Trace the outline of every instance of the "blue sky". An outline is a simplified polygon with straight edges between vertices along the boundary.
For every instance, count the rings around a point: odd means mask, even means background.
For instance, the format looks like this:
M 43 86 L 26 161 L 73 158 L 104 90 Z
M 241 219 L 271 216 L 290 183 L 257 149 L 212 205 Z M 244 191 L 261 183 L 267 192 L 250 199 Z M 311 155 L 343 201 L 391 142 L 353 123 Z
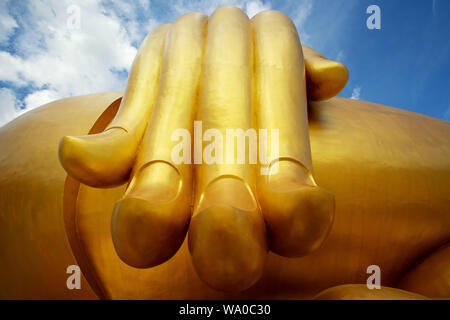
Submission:
M 0 0 L 0 126 L 23 112 L 53 100 L 69 96 L 111 90 L 124 90 L 127 74 L 139 44 L 148 32 L 161 23 L 173 22 L 179 15 L 191 11 L 200 11 L 211 14 L 214 9 L 226 4 L 238 5 L 251 17 L 263 9 L 277 9 L 290 16 L 298 28 L 302 43 L 312 47 L 331 59 L 341 61 L 350 69 L 350 78 L 346 88 L 338 95 L 389 105 L 450 121 L 450 2 L 446 0 L 301 0 L 278 1 L 248 0 L 211 0 L 207 1 L 165 0 L 154 1 L 140 0 L 133 1 L 117 0 L 48 0 L 16 1 Z M 365 24 L 369 15 L 365 12 L 369 5 L 378 5 L 381 10 L 381 30 L 369 30 Z M 74 5 L 80 9 L 80 28 L 75 30 L 67 28 L 68 8 Z

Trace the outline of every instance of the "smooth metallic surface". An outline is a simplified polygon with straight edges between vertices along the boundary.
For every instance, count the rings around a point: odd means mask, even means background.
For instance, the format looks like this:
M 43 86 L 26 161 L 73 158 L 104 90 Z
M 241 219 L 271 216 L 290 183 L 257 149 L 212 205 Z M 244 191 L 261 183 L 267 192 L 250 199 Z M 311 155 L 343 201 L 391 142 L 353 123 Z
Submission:
M 182 243 L 187 231 L 191 214 L 192 178 L 192 165 L 184 163 L 176 164 L 171 159 L 172 150 L 178 142 L 172 140 L 172 133 L 176 130 L 184 129 L 193 134 L 193 122 L 196 110 L 196 97 L 200 78 L 204 37 L 207 15 L 193 12 L 180 17 L 170 28 L 166 37 L 159 88 L 151 120 L 144 136 L 128 187 L 123 198 L 116 205 L 112 220 L 112 233 L 115 247 L 120 257 L 127 263 L 133 266 L 142 268 L 155 266 L 169 259 L 178 249 Z
M 308 99 L 316 101 L 320 101 L 329 99 L 337 95 L 345 86 L 349 77 L 348 69 L 341 63 L 326 59 L 323 55 L 307 46 L 302 46 L 304 57 L 307 82 Z
M 382 270 L 382 285 L 393 287 L 407 272 L 441 246 L 450 242 L 450 200 L 448 194 L 450 143 L 450 126 L 448 122 L 406 111 L 362 101 L 338 98 L 309 104 L 311 148 L 315 178 L 319 184 L 334 194 L 336 201 L 335 220 L 329 236 L 316 252 L 301 258 L 286 258 L 270 253 L 261 280 L 245 292 L 231 294 L 213 290 L 200 280 L 193 268 L 186 241 L 172 259 L 154 268 L 136 269 L 122 262 L 115 251 L 110 230 L 111 215 L 115 204 L 123 195 L 126 186 L 108 189 L 91 188 L 72 181 L 64 188 L 65 171 L 58 168 L 57 143 L 63 135 L 87 133 L 96 120 L 104 125 L 100 132 L 115 115 L 114 104 L 107 108 L 121 93 L 105 93 L 60 100 L 30 112 L 0 129 L 1 162 L 0 227 L 0 249 L 2 260 L 0 282 L 1 298 L 93 298 L 94 294 L 89 287 L 102 289 L 95 292 L 102 298 L 159 299 L 286 298 L 311 298 L 323 290 L 337 285 L 353 283 L 365 284 L 367 279 L 366 267 L 376 263 Z M 82 291 L 67 290 L 65 269 L 71 264 L 79 264 L 84 275 L 90 274 L 89 284 L 82 279 Z M 64 193 L 64 216 L 68 228 L 65 236 L 61 200 Z M 441 263 L 448 266 L 448 258 Z
M 106 93 L 61 100 L 30 112 L 0 129 L 0 255 L 2 263 L 0 277 L 1 297 L 77 298 L 81 297 L 120 298 L 152 299 L 261 298 L 311 298 L 321 291 L 337 285 L 366 282 L 368 266 L 375 264 L 382 269 L 382 285 L 392 287 L 398 286 L 433 297 L 446 297 L 446 277 L 450 262 L 446 251 L 435 251 L 450 242 L 450 200 L 448 192 L 450 177 L 450 126 L 447 122 L 405 111 L 361 101 L 338 98 L 306 104 L 306 99 L 319 100 L 337 94 L 347 79 L 342 67 L 304 50 L 305 76 L 303 72 L 300 44 L 288 19 L 279 13 L 269 11 L 258 15 L 251 22 L 239 8 L 225 7 L 217 10 L 206 22 L 204 15 L 194 13 L 181 17 L 170 31 L 168 25 L 157 29 L 142 48 L 132 69 L 124 98 L 118 93 Z M 216 129 L 221 133 L 228 128 L 272 127 L 280 129 L 280 150 L 282 154 L 279 173 L 262 182 L 257 176 L 257 166 L 246 164 L 218 164 L 178 165 L 171 162 L 168 153 L 172 146 L 168 136 L 174 128 L 190 128 L 196 109 L 205 130 Z M 68 264 L 79 264 L 92 291 L 86 285 L 81 292 L 68 291 L 65 286 Z M 189 219 L 190 189 L 193 193 L 193 215 L 189 228 L 189 239 L 180 246 Z M 59 150 L 60 160 L 69 175 L 63 187 L 65 174 L 57 162 L 57 141 L 65 136 L 88 134 L 88 136 L 63 138 Z M 286 258 L 268 251 L 267 223 L 273 251 L 289 256 L 310 253 L 302 258 Z M 359 289 L 339 291 L 334 297 L 363 294 Z M 130 184 L 112 188 L 98 188 L 124 183 L 133 165 Z M 332 214 L 332 194 L 335 200 L 335 219 L 329 231 Z M 187 27 L 176 33 L 178 24 Z M 200 83 L 197 101 L 196 80 Z M 140 63 L 149 67 L 148 75 Z
M 426 257 L 416 265 L 399 281 L 398 286 L 400 289 L 416 292 L 434 298 L 441 299 L 450 297 L 450 244 L 448 244 L 432 253 L 430 256 Z
M 417 294 L 410 292 L 397 289 L 396 288 L 382 287 L 379 289 L 368 289 L 366 285 L 361 285 L 355 284 L 353 285 L 344 285 L 330 288 L 318 294 L 315 298 L 317 300 L 430 300 L 427 297 Z
M 64 99 L 49 104 L 27 113 L 10 123 L 0 128 L 0 276 L 0 299 L 35 299 L 49 297 L 71 299 L 97 299 L 96 295 L 88 285 L 83 273 L 81 290 L 68 291 L 65 284 L 67 266 L 78 264 L 65 232 L 62 198 L 64 191 L 65 172 L 58 161 L 58 141 L 67 134 L 82 135 L 88 132 L 100 114 L 109 105 L 119 105 L 115 100 L 121 97 L 121 92 L 104 93 Z M 117 108 L 108 118 L 108 122 L 113 118 Z
M 196 200 L 189 231 L 189 247 L 195 268 L 201 278 L 213 288 L 228 291 L 241 291 L 251 286 L 261 277 L 268 249 L 264 220 L 254 194 L 255 190 L 255 166 L 248 163 L 240 164 L 236 161 L 232 164 L 203 163 L 196 169 Z M 253 120 L 252 99 L 252 60 L 251 33 L 249 20 L 245 13 L 235 7 L 223 7 L 216 10 L 209 19 L 200 96 L 199 117 L 202 121 L 203 130 L 215 129 L 225 137 L 227 129 L 241 129 L 245 131 L 252 127 Z M 222 158 L 226 159 L 230 150 L 224 149 Z M 245 154 L 249 153 L 247 144 Z M 237 159 L 237 151 L 233 156 Z
M 258 175 L 258 198 L 270 236 L 271 250 L 280 255 L 290 257 L 299 257 L 317 249 L 328 235 L 332 223 L 334 211 L 334 195 L 316 185 L 313 176 L 308 127 L 306 81 L 301 46 L 295 26 L 288 17 L 278 11 L 265 11 L 256 15 L 252 20 L 255 48 L 255 97 L 257 124 L 260 129 L 279 130 L 278 158 L 272 159 L 270 155 L 272 151 L 268 148 L 266 157 L 272 161 L 265 166 L 272 172 L 275 165 L 278 171 L 269 175 Z
M 203 279 L 214 287 L 226 290 L 242 290 L 254 284 L 261 276 L 267 249 L 266 222 L 269 232 L 272 252 L 291 257 L 304 255 L 318 248 L 329 232 L 334 210 L 334 200 L 332 194 L 317 186 L 313 179 L 307 122 L 306 82 L 301 45 L 295 28 L 289 18 L 276 11 L 266 11 L 254 18 L 253 29 L 243 11 L 234 7 L 222 7 L 210 19 L 207 29 L 195 22 L 206 20 L 202 14 L 192 13 L 182 17 L 167 32 L 167 25 L 157 29 L 143 43 L 132 69 L 123 101 L 116 117 L 104 132 L 82 137 L 66 137 L 61 141 L 60 158 L 69 175 L 81 182 L 94 187 L 107 187 L 120 183 L 130 171 L 131 161 L 135 161 L 128 188 L 124 196 L 116 205 L 112 219 L 113 242 L 120 257 L 131 266 L 142 268 L 152 267 L 169 259 L 179 247 L 187 229 L 190 216 L 192 166 L 177 166 L 169 159 L 174 143 L 167 143 L 176 129 L 189 129 L 192 135 L 192 122 L 198 102 L 200 119 L 206 129 L 217 130 L 224 135 L 228 129 L 247 129 L 257 126 L 266 129 L 281 129 L 281 156 L 272 163 L 280 167 L 280 173 L 269 178 L 258 177 L 259 203 L 263 208 L 264 222 L 255 195 L 256 186 L 254 165 L 201 165 L 197 171 L 194 206 L 190 237 L 190 246 L 194 263 Z M 316 53 L 308 51 L 312 80 L 321 85 L 320 91 L 330 95 L 329 84 L 321 82 L 337 82 L 334 78 L 314 78 L 315 74 L 323 73 L 314 60 Z M 202 69 L 200 101 L 196 100 L 197 84 Z M 148 122 L 146 134 L 138 149 L 145 121 Z M 335 65 L 321 57 L 321 65 Z M 164 51 L 161 63 L 160 50 L 164 42 Z M 202 66 L 202 51 L 205 47 L 205 60 Z M 255 252 L 254 258 L 244 252 Z M 203 33 L 208 37 L 203 46 Z M 154 91 L 158 91 L 155 104 Z M 228 158 L 227 150 L 222 157 Z M 147 64 L 150 70 L 145 74 Z M 293 115 L 286 119 L 285 114 Z M 239 220 L 244 215 L 247 219 Z M 217 230 L 210 225 L 217 225 Z
M 127 181 L 136 156 L 137 149 L 152 111 L 158 87 L 164 41 L 169 25 L 161 25 L 148 35 L 144 40 L 137 54 L 130 71 L 126 90 L 118 114 L 105 130 L 105 131 L 94 135 L 84 136 L 66 136 L 60 141 L 59 154 L 61 163 L 70 176 L 86 184 L 96 187 L 107 187 L 119 185 Z

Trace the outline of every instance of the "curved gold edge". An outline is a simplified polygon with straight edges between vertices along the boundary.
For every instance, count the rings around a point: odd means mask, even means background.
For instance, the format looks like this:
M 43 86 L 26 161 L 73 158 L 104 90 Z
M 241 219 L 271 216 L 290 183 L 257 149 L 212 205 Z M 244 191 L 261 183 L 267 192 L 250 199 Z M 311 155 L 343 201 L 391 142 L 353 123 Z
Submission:
M 411 264 L 398 278 L 394 283 L 395 288 L 416 293 L 422 295 L 431 297 L 433 299 L 446 299 L 450 300 L 450 287 L 447 286 L 447 290 L 444 292 L 438 292 L 446 286 L 441 287 L 440 286 L 440 282 L 435 280 L 440 276 L 445 278 L 445 274 L 450 274 L 450 264 L 450 260 L 446 260 L 446 255 L 450 257 L 450 239 L 445 244 L 436 246 L 434 249 L 428 250 L 426 254 L 422 255 Z M 423 284 L 427 282 L 428 283 L 428 287 L 423 288 Z M 438 263 L 439 260 L 445 263 Z
M 414 300 L 418 301 L 423 300 L 431 300 L 430 298 L 421 294 L 392 287 L 383 286 L 379 289 L 370 289 L 364 284 L 342 284 L 344 285 L 339 285 L 328 288 L 322 291 L 312 298 L 316 300 L 322 301 L 327 300 L 360 300 L 358 301 L 367 300 L 371 301 L 378 300 L 390 301 L 393 300 Z
M 83 244 L 79 238 L 77 222 L 76 209 L 80 183 L 68 175 L 66 175 L 63 194 L 62 204 L 65 230 L 73 254 L 82 272 L 90 286 L 97 296 L 101 299 L 110 299 L 110 296 L 101 282 L 96 270 L 92 266 L 89 256 L 87 255 Z M 120 97 L 110 104 L 97 119 L 87 134 L 94 134 L 99 133 L 105 130 L 110 122 L 113 120 L 119 108 L 122 98 Z

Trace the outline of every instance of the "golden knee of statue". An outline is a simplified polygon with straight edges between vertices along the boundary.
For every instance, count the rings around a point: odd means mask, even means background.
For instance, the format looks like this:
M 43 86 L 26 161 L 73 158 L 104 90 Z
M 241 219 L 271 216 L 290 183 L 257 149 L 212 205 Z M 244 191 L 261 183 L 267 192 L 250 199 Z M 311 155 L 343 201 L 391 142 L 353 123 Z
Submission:
M 172 24 L 158 27 L 144 39 L 131 68 L 125 92 L 106 92 L 58 100 L 35 109 L 0 128 L 0 299 L 312 299 L 405 299 L 450 298 L 450 127 L 448 122 L 390 107 L 335 96 L 345 87 L 349 76 L 347 67 L 301 45 L 296 28 L 288 17 L 277 11 L 263 11 L 251 19 L 236 7 L 220 7 L 210 16 L 195 12 L 181 16 Z M 67 290 L 67 267 L 78 265 L 82 273 L 81 290 Z M 371 287 L 369 278 L 377 272 L 382 287 Z

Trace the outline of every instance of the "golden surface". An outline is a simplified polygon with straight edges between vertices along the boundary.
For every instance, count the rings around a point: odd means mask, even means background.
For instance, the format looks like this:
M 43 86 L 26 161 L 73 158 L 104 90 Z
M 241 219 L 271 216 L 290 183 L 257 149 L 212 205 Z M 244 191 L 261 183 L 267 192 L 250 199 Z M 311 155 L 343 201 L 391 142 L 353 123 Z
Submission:
M 279 154 L 277 159 L 273 159 L 267 166 L 270 171 L 276 164 L 278 172 L 272 175 L 258 175 L 258 198 L 270 236 L 271 250 L 276 253 L 288 257 L 300 257 L 318 248 L 328 234 L 332 223 L 334 210 L 334 200 L 333 195 L 317 185 L 314 181 L 308 130 L 306 82 L 301 46 L 295 26 L 289 18 L 283 14 L 275 11 L 265 11 L 255 16 L 252 20 L 255 48 L 255 92 L 257 124 L 259 128 L 279 130 Z M 266 157 L 270 159 L 270 149 Z
M 398 287 L 405 290 L 416 292 L 434 298 L 449 298 L 450 288 L 450 243 L 445 245 L 431 254 L 432 255 L 426 257 L 415 266 L 398 282 Z
M 120 257 L 129 264 L 136 267 L 152 267 L 169 259 L 178 249 L 185 238 L 191 214 L 192 176 L 192 166 L 188 164 L 176 164 L 172 162 L 171 154 L 176 142 L 171 140 L 172 133 L 178 129 L 185 129 L 192 133 L 197 89 L 200 77 L 204 31 L 208 17 L 200 13 L 189 13 L 179 18 L 170 28 L 167 35 L 163 57 L 159 88 L 151 120 L 144 136 L 128 187 L 124 196 L 116 205 L 112 221 L 112 231 L 115 247 Z
M 150 117 L 158 89 L 163 47 L 169 25 L 162 25 L 149 34 L 142 43 L 131 68 L 125 94 L 116 118 L 111 122 L 104 132 L 88 136 L 66 136 L 60 141 L 59 155 L 64 169 L 73 177 L 86 184 L 98 187 L 108 187 L 122 184 L 127 181 L 132 166 L 136 156 L 136 151 Z
M 65 288 L 65 267 L 76 259 L 92 289 L 100 298 L 308 298 L 329 287 L 351 283 L 365 283 L 367 266 L 374 264 L 381 266 L 383 286 L 394 286 L 410 270 L 400 284 L 408 290 L 425 293 L 431 297 L 450 297 L 446 280 L 450 262 L 446 251 L 433 252 L 450 241 L 449 182 L 450 129 L 448 123 L 412 113 L 359 101 L 337 98 L 322 102 L 306 102 L 327 99 L 340 92 L 349 77 L 344 65 L 327 60 L 311 49 L 301 47 L 296 30 L 289 18 L 276 11 L 264 11 L 250 20 L 239 8 L 222 7 L 209 18 L 199 12 L 181 16 L 173 25 L 160 26 L 145 39 L 134 62 L 123 99 L 116 93 L 94 95 L 62 100 L 29 113 L 0 129 L 3 177 L 0 186 L 5 192 L 0 195 L 0 250 L 8 275 L 0 274 L 0 286 L 5 287 L 4 297 L 78 297 Z M 193 134 L 193 119 L 202 120 L 203 130 L 214 129 L 224 134 L 227 129 L 263 128 L 280 130 L 279 156 L 266 165 L 236 164 L 177 164 L 172 162 L 171 151 L 176 143 L 170 138 L 174 130 L 182 128 Z M 342 289 L 330 290 L 332 296 L 397 297 L 398 291 L 387 289 L 367 295 L 358 288 Z M 63 171 L 55 170 L 56 145 L 53 140 L 68 134 L 84 134 L 88 136 L 64 136 L 59 147 L 60 160 L 69 175 L 62 190 Z M 259 168 L 280 168 L 275 175 L 260 176 Z M 79 121 L 72 114 L 75 104 L 79 110 L 90 108 Z M 53 276 L 50 287 L 42 284 Z M 86 298 L 93 293 L 85 287 Z M 62 209 L 66 233 L 62 229 Z M 188 226 L 189 235 L 182 245 Z M 26 269 L 37 264 L 36 270 Z
M 109 187 L 122 180 L 125 173 L 130 171 L 131 152 L 136 152 L 136 158 L 127 189 L 115 207 L 112 222 L 113 241 L 118 254 L 125 263 L 138 268 L 153 267 L 169 259 L 179 248 L 189 226 L 189 247 L 196 270 L 201 278 L 213 288 L 229 291 L 243 291 L 259 280 L 262 274 L 268 249 L 285 257 L 299 257 L 318 249 L 328 234 L 333 220 L 334 196 L 316 184 L 313 174 L 308 130 L 306 76 L 302 49 L 296 28 L 290 19 L 282 13 L 270 10 L 258 14 L 250 21 L 243 11 L 235 7 L 223 7 L 216 10 L 209 19 L 201 13 L 190 13 L 181 17 L 171 27 L 157 29 L 144 42 L 133 65 L 124 98 L 116 117 L 104 132 L 80 137 L 63 137 L 60 147 L 60 161 L 72 178 L 94 187 Z M 211 163 L 207 160 L 195 169 L 195 185 L 192 191 L 192 166 L 175 164 L 170 157 L 175 146 L 171 135 L 182 128 L 193 135 L 193 121 L 196 114 L 206 134 L 212 130 L 223 137 L 231 130 L 246 131 L 251 128 L 280 131 L 279 155 L 273 155 L 270 149 L 264 157 L 270 160 L 258 169 L 272 172 L 269 177 L 256 174 L 257 165 L 249 163 L 250 147 L 245 145 L 246 163 L 240 163 L 234 149 L 225 148 L 222 159 L 233 159 L 234 163 Z M 139 97 L 138 90 L 158 77 L 157 71 L 150 76 L 142 74 L 143 64 L 155 58 L 155 65 L 161 64 L 156 102 L 148 92 Z M 321 92 L 330 95 L 330 90 L 324 82 L 338 80 L 321 78 L 325 69 L 316 67 L 336 64 L 321 57 L 309 59 L 312 79 L 322 86 Z M 211 146 L 193 146 L 194 159 L 199 151 L 203 155 Z M 141 129 L 143 113 L 149 122 L 143 138 Z M 159 52 L 164 41 L 162 60 L 151 52 Z M 119 130 L 117 123 L 127 123 L 125 130 Z M 191 218 L 191 194 L 194 207 Z M 134 117 L 137 129 L 132 127 Z
M 307 46 L 302 47 L 305 58 L 305 65 L 306 75 L 308 79 L 307 85 L 308 97 L 310 100 L 319 101 L 330 99 L 338 94 L 345 86 L 349 77 L 348 69 L 341 63 L 328 60 L 321 54 Z
M 95 120 L 104 109 L 121 95 L 117 91 L 74 98 L 70 98 L 49 104 L 27 113 L 10 123 L 0 128 L 0 262 L 0 299 L 20 298 L 25 299 L 35 299 L 49 297 L 57 298 L 92 299 L 97 297 L 82 278 L 82 290 L 68 291 L 65 282 L 67 277 L 66 270 L 68 265 L 78 264 L 68 242 L 64 226 L 64 216 L 62 212 L 62 199 L 64 187 L 65 172 L 58 162 L 58 143 L 61 138 L 69 133 L 82 135 L 88 132 Z
M 78 213 L 73 217 L 78 225 L 68 230 L 69 239 L 77 229 L 78 235 L 69 247 L 64 230 L 62 207 L 65 173 L 58 167 L 57 144 L 60 137 L 72 133 L 83 134 L 116 98 L 120 97 L 120 93 L 106 93 L 60 100 L 27 113 L 0 129 L 1 162 L 0 227 L 0 248 L 2 263 L 0 277 L 0 298 L 94 298 L 90 287 L 100 287 L 99 297 L 149 299 L 200 298 L 309 298 L 330 287 L 350 283 L 366 283 L 366 267 L 376 263 L 382 268 L 381 285 L 395 287 L 398 281 L 419 262 L 450 240 L 450 202 L 447 185 L 450 178 L 448 161 L 450 153 L 450 126 L 448 122 L 405 111 L 366 102 L 339 98 L 309 104 L 312 159 L 317 182 L 336 196 L 335 220 L 329 236 L 316 252 L 301 258 L 283 258 L 270 252 L 262 279 L 251 288 L 241 293 L 227 294 L 211 289 L 198 278 L 192 265 L 186 242 L 170 261 L 149 269 L 136 269 L 123 263 L 114 250 L 110 229 L 112 211 L 116 202 L 122 197 L 126 186 L 109 189 L 92 188 L 82 185 L 73 189 L 66 188 L 67 206 Z M 83 278 L 81 291 L 67 290 L 65 269 L 71 264 L 81 265 L 84 274 L 95 275 L 88 284 Z M 99 119 L 106 125 L 115 115 L 114 105 Z M 70 221 L 70 211 L 66 208 L 64 215 Z M 449 267 L 449 259 L 444 259 L 441 264 Z M 449 290 L 443 296 L 450 297 Z
M 196 167 L 195 194 L 194 210 L 189 229 L 189 247 L 195 268 L 201 279 L 213 288 L 229 291 L 241 291 L 251 286 L 261 277 L 268 248 L 264 221 L 255 198 L 255 167 L 247 162 L 239 165 L 235 160 L 233 164 L 204 163 Z M 233 7 L 222 7 L 214 12 L 208 22 L 208 30 L 205 47 L 198 117 L 202 122 L 203 130 L 214 129 L 226 137 L 226 129 L 241 129 L 245 131 L 252 127 L 253 118 L 252 103 L 252 56 L 250 23 L 248 18 L 240 9 Z M 227 159 L 233 151 L 226 148 L 223 152 L 223 158 Z M 230 157 L 237 159 L 237 153 Z
M 410 292 L 397 289 L 394 288 L 382 287 L 378 290 L 372 289 L 373 290 L 368 289 L 366 285 L 344 285 L 330 288 L 318 294 L 315 298 L 317 300 L 430 300 L 424 296 Z

